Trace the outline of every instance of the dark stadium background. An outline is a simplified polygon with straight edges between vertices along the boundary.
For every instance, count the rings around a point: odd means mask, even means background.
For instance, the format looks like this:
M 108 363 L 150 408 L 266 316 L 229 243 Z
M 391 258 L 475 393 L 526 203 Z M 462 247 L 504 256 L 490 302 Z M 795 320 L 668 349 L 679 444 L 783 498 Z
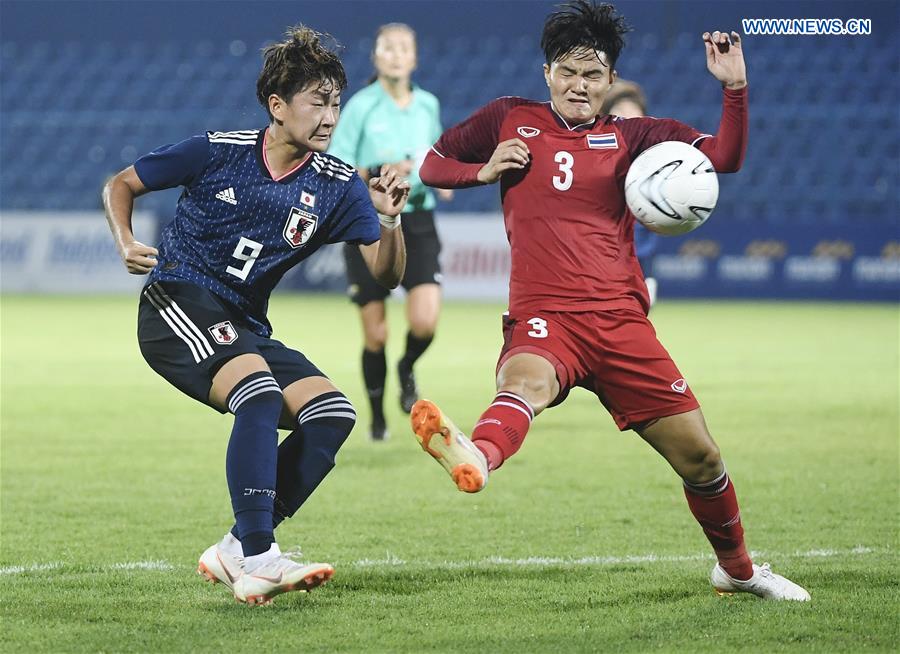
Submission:
M 415 79 L 441 99 L 445 126 L 460 120 L 482 104 L 502 94 L 545 98 L 538 43 L 542 21 L 554 3 L 542 1 L 347 2 L 170 2 L 53 2 L 6 0 L 1 4 L 0 211 L 97 211 L 102 181 L 149 149 L 210 129 L 246 129 L 264 125 L 264 115 L 253 96 L 261 47 L 298 21 L 331 33 L 345 46 L 344 59 L 350 81 L 348 96 L 362 87 L 371 71 L 369 56 L 374 28 L 388 21 L 406 21 L 418 31 L 421 62 Z M 716 131 L 720 110 L 718 86 L 705 69 L 699 34 L 705 29 L 740 29 L 740 18 L 785 17 L 871 18 L 872 36 L 744 36 L 751 91 L 750 147 L 742 172 L 721 178 L 721 201 L 712 221 L 690 237 L 663 240 L 657 273 L 665 295 L 871 299 L 896 300 L 900 291 L 900 236 L 898 232 L 898 85 L 898 5 L 894 2 L 666 2 L 650 1 L 616 3 L 635 29 L 618 64 L 619 75 L 644 85 L 653 115 L 675 117 L 707 131 Z M 497 212 L 496 188 L 463 191 L 443 212 Z M 166 219 L 177 196 L 175 191 L 147 196 L 138 206 Z M 296 288 L 340 289 L 339 275 L 309 281 L 299 273 L 287 282 Z M 16 247 L 5 243 L 7 265 L 15 265 Z

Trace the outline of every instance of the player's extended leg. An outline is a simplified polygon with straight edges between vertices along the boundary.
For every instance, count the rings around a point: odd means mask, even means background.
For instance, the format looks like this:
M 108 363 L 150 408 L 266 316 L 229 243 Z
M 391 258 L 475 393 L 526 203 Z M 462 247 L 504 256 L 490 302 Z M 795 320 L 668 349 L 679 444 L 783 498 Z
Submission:
M 471 441 L 429 400 L 421 400 L 414 405 L 411 417 L 414 432 L 423 448 L 445 468 L 460 490 L 467 492 L 478 492 L 486 485 L 489 471 L 495 469 L 519 449 L 534 416 L 548 406 L 559 393 L 560 389 L 553 365 L 542 357 L 528 352 L 512 355 L 501 367 L 497 379 L 497 394 L 474 428 Z
M 336 454 L 354 428 L 356 413 L 350 401 L 326 377 L 309 377 L 295 382 L 284 389 L 285 407 L 297 426 L 278 448 L 278 467 L 274 521 L 275 527 L 297 511 L 334 467 Z
M 225 363 L 214 376 L 209 395 L 210 403 L 234 414 L 235 420 L 226 455 L 226 474 L 236 522 L 233 534 L 227 534 L 223 540 L 207 549 L 200 558 L 198 572 L 211 581 L 221 581 L 237 594 L 237 587 L 246 569 L 262 566 L 278 556 L 272 524 L 276 479 L 277 427 L 283 401 L 282 391 L 261 355 L 248 353 L 237 356 Z
M 385 347 L 388 336 L 385 303 L 382 299 L 367 303 L 359 308 L 364 338 L 364 347 L 362 355 L 362 368 L 365 387 L 371 410 L 370 438 L 377 441 L 384 440 L 387 436 L 386 420 L 384 415 L 383 400 L 387 369 Z
M 284 391 L 282 425 L 298 425 L 278 447 L 276 491 L 273 519 L 273 529 L 296 512 L 334 466 L 335 455 L 353 428 L 356 415 L 348 399 L 325 377 L 309 377 L 290 384 Z M 236 524 L 220 543 L 210 548 L 201 560 L 201 565 L 206 567 L 205 577 L 222 581 L 231 587 L 234 580 L 226 571 L 240 566 L 242 561 L 229 561 L 228 554 L 239 556 L 241 545 Z M 294 587 L 280 590 L 310 590 L 326 582 L 334 573 L 333 567 L 325 563 L 288 564 L 281 562 L 281 567 L 286 568 Z M 263 594 L 270 600 L 275 594 L 272 582 L 265 579 L 253 579 L 258 600 Z
M 512 356 L 503 363 L 497 374 L 497 394 L 491 404 L 479 419 L 474 428 L 471 437 L 474 443 L 486 456 L 490 470 L 497 469 L 520 448 L 533 419 L 548 406 L 561 392 L 554 365 L 542 356 L 531 353 L 520 353 Z
M 433 283 L 418 285 L 409 290 L 406 303 L 406 311 L 409 328 L 406 338 L 406 350 L 397 367 L 400 386 L 400 403 L 402 411 L 409 413 L 413 405 L 418 399 L 418 391 L 413 369 L 414 365 L 433 341 L 441 306 L 441 296 L 440 285 Z
M 236 599 L 251 604 L 265 604 L 278 594 L 294 590 L 308 590 L 324 583 L 334 572 L 328 564 L 301 565 L 283 556 L 274 539 L 274 500 L 276 496 L 277 454 L 277 426 L 285 398 L 263 358 L 259 355 L 249 354 L 237 357 L 224 365 L 214 377 L 210 397 L 211 401 L 235 414 L 235 427 L 229 442 L 226 469 L 243 557 L 241 573 L 229 580 Z
M 235 420 L 226 455 L 226 474 L 244 557 L 251 558 L 266 553 L 274 542 L 272 519 L 274 505 L 278 438 L 277 427 L 283 401 L 283 394 L 262 356 L 255 354 L 244 354 L 227 361 L 214 376 L 210 393 L 210 401 L 234 414 Z
M 803 588 L 769 570 L 768 565 L 758 566 L 752 563 L 745 546 L 739 508 L 733 485 L 724 467 L 718 448 L 710 435 L 700 409 L 650 421 L 634 429 L 666 459 L 683 480 L 685 495 L 692 513 L 701 526 L 715 552 L 719 562 L 713 570 L 711 581 L 718 592 L 748 592 L 770 599 L 809 600 L 809 595 Z

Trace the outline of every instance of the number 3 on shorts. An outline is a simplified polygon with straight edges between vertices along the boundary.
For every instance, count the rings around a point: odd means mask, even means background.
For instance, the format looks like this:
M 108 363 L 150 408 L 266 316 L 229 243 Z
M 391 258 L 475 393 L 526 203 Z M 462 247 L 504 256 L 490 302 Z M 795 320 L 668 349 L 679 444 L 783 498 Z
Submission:
M 541 318 L 535 317 L 528 320 L 528 324 L 532 327 L 531 331 L 527 332 L 528 335 L 534 338 L 545 338 L 548 336 L 547 321 Z

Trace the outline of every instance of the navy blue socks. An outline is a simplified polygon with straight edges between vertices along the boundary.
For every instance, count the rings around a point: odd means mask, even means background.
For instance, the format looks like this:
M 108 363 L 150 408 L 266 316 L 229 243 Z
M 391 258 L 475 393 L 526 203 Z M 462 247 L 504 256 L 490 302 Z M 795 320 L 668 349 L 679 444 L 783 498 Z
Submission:
M 270 371 L 252 373 L 237 384 L 227 398 L 228 409 L 236 416 L 226 455 L 226 475 L 237 527 L 231 531 L 240 540 L 245 557 L 267 552 L 274 540 L 273 525 L 278 443 L 277 427 L 283 403 L 282 391 Z
M 278 450 L 277 497 L 274 518 L 275 527 L 285 519 L 293 515 L 313 492 L 334 466 L 337 452 L 351 432 L 356 420 L 356 414 L 349 400 L 341 392 L 333 391 L 315 397 L 297 413 L 298 428 L 283 441 Z
M 285 519 L 292 516 L 308 498 L 334 466 L 337 452 L 351 432 L 356 420 L 356 414 L 350 402 L 342 393 L 335 391 L 317 396 L 300 409 L 297 415 L 298 426 L 277 448 L 277 480 L 275 486 L 274 512 L 270 518 L 270 525 L 273 529 Z M 237 524 L 230 532 L 241 541 L 246 557 L 248 549 L 240 536 Z

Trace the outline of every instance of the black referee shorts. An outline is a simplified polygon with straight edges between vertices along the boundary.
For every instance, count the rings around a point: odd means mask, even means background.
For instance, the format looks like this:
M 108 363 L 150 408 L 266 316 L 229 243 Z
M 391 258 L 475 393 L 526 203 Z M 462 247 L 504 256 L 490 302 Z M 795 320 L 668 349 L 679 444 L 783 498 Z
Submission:
M 258 354 L 264 358 L 282 390 L 299 379 L 325 375 L 300 352 L 290 349 L 277 340 L 257 335 L 242 324 L 236 312 L 211 292 L 189 282 L 156 282 L 145 287 L 141 295 L 138 314 L 138 338 L 142 355 L 153 370 L 185 394 L 221 412 L 226 412 L 208 402 L 213 376 L 230 358 L 249 353 Z
M 441 271 L 439 261 L 441 245 L 436 229 L 433 212 L 422 210 L 403 214 L 401 223 L 407 252 L 406 270 L 401 285 L 407 292 L 421 284 L 441 284 Z M 383 301 L 392 292 L 378 283 L 369 271 L 357 245 L 347 244 L 343 247 L 348 285 L 348 295 L 354 303 L 361 307 L 373 301 Z

